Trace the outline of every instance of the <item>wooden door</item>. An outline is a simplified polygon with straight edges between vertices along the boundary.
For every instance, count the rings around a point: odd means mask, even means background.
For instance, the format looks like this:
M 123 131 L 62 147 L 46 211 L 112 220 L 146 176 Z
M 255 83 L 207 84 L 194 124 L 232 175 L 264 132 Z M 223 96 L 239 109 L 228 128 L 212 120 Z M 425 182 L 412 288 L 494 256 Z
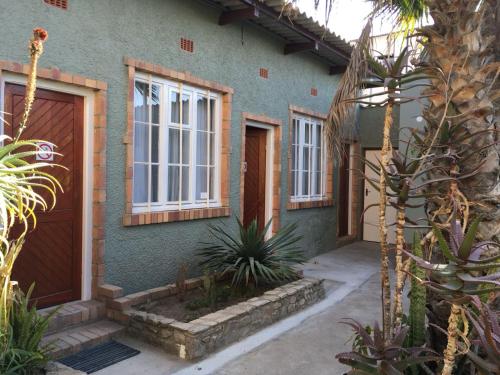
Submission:
M 52 163 L 61 165 L 66 168 L 47 168 L 48 172 L 55 176 L 61 184 L 64 191 L 57 194 L 57 203 L 51 212 L 37 212 L 38 222 L 36 228 L 27 235 L 26 242 L 14 267 L 13 280 L 17 280 L 23 290 L 27 290 L 34 281 L 35 287 L 33 295 L 38 307 L 45 307 L 79 299 L 81 298 L 82 230 L 83 114 L 83 98 L 76 96 L 45 90 L 37 90 L 35 100 L 28 125 L 22 137 L 24 139 L 38 139 L 51 142 L 58 147 L 54 150 L 62 155 L 54 155 Z M 23 86 L 7 84 L 5 88 L 5 112 L 9 114 L 7 120 L 10 125 L 5 127 L 5 133 L 11 136 L 15 135 L 23 112 L 25 88 Z M 44 193 L 45 198 L 50 199 L 48 195 Z
M 345 151 L 342 157 L 341 163 L 339 167 L 339 187 L 338 208 L 339 212 L 338 217 L 339 218 L 338 225 L 338 236 L 341 237 L 349 235 L 349 221 L 350 217 L 349 212 L 349 202 L 350 180 L 350 145 L 345 143 L 344 148 Z
M 258 225 L 261 230 L 265 227 L 266 175 L 266 146 L 267 130 L 255 127 L 246 127 L 245 157 L 244 195 L 244 215 L 243 222 L 244 226 L 249 225 L 253 219 L 257 219 Z
M 379 227 L 379 210 L 378 206 L 379 200 L 379 192 L 366 181 L 364 183 L 364 207 L 366 211 L 363 218 L 363 239 L 367 241 L 380 242 Z M 381 150 L 367 150 L 365 154 L 365 158 L 374 164 L 379 165 Z M 395 208 L 391 206 L 387 206 L 386 215 L 386 222 L 389 224 L 394 224 L 396 219 L 396 212 Z M 379 175 L 372 170 L 372 169 L 365 165 L 365 174 L 368 178 L 375 179 L 378 184 Z M 391 225 L 388 229 L 388 243 L 395 243 L 395 226 Z M 377 205 L 370 207 L 367 211 L 366 209 L 371 205 Z

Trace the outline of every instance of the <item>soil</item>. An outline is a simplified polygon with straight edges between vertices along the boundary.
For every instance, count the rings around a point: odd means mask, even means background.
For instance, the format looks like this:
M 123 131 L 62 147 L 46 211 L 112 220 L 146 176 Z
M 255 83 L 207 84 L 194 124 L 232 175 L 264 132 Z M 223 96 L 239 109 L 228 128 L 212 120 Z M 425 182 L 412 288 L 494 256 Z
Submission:
M 242 287 L 236 288 L 231 286 L 229 281 L 218 281 L 212 292 L 212 298 L 210 298 L 208 293 L 201 287 L 186 292 L 182 302 L 177 294 L 175 295 L 140 306 L 140 310 L 159 315 L 182 322 L 186 323 L 199 318 L 203 316 L 261 295 L 265 292 L 279 286 L 279 284 L 269 285 L 254 287 Z

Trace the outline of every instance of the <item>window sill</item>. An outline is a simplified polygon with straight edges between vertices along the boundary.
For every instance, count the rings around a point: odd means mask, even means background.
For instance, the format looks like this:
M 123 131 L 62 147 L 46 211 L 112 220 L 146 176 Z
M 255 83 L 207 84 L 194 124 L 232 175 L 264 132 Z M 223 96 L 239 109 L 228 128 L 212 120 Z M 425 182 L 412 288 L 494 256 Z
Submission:
M 189 209 L 177 211 L 169 211 L 151 212 L 128 214 L 123 215 L 123 226 L 132 226 L 163 223 L 182 221 L 188 221 L 202 219 L 221 217 L 226 217 L 231 215 L 231 211 L 229 207 L 219 207 L 215 208 L 209 208 Z
M 303 209 L 314 208 L 329 207 L 334 206 L 334 200 L 332 199 L 324 199 L 322 200 L 304 201 L 290 202 L 290 200 L 287 204 L 287 210 L 294 210 Z

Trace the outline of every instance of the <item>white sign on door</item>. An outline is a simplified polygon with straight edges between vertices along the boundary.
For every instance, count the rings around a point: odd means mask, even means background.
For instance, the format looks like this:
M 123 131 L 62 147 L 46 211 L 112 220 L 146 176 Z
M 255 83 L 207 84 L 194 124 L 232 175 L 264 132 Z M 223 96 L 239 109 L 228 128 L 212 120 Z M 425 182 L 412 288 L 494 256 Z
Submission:
M 37 142 L 37 146 L 36 159 L 38 161 L 53 161 L 54 157 L 54 150 L 53 152 L 54 145 L 50 143 L 46 142 Z

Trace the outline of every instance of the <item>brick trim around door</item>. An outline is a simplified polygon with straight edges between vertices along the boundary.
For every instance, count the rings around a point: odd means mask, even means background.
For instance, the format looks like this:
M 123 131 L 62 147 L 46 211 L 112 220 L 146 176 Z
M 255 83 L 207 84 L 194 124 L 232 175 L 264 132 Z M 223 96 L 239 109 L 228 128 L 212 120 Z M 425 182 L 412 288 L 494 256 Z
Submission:
M 281 165 L 282 121 L 278 119 L 274 119 L 266 116 L 253 114 L 246 112 L 242 112 L 241 127 L 241 148 L 240 183 L 240 220 L 243 221 L 244 209 L 244 166 L 245 154 L 246 132 L 246 127 L 249 121 L 272 126 L 274 131 L 274 141 L 273 169 L 272 214 L 272 233 L 276 233 L 280 227 L 280 207 L 281 185 Z
M 63 72 L 56 68 L 40 68 L 37 73 L 37 78 L 47 80 L 94 90 L 93 120 L 92 122 L 93 128 L 93 158 L 92 162 L 93 170 L 92 207 L 92 226 L 91 230 L 92 242 L 92 252 L 91 298 L 96 298 L 98 286 L 104 283 L 105 264 L 104 262 L 105 240 L 105 224 L 106 180 L 106 145 L 107 105 L 107 83 L 102 81 L 88 78 L 79 75 Z M 26 76 L 29 71 L 29 65 L 15 62 L 0 60 L 0 82 L 2 79 L 2 72 L 20 74 Z

